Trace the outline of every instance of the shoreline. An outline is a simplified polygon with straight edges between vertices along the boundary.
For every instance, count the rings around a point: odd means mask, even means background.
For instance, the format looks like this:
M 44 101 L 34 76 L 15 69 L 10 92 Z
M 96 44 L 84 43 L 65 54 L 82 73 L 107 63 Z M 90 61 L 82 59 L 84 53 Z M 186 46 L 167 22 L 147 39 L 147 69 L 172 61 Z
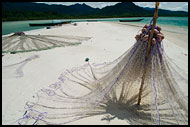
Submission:
M 162 31 L 166 38 L 167 39 L 171 42 L 172 42 L 177 45 L 187 50 L 188 50 L 188 29 L 185 28 L 185 29 L 178 26 L 172 26 L 164 25 L 160 25 L 162 29 Z M 142 22 L 142 24 L 136 23 L 127 24 L 125 23 L 117 23 L 122 25 L 133 26 L 139 28 L 139 29 L 143 27 L 144 26 Z
M 142 18 L 140 17 L 134 16 L 136 17 L 124 17 L 110 18 L 77 18 L 75 19 L 71 18 L 73 19 L 68 18 L 65 20 L 83 20 L 96 19 L 119 19 L 132 18 Z M 46 20 L 53 20 L 51 19 L 38 19 L 40 20 L 36 19 L 31 19 L 33 20 L 29 19 L 27 20 L 22 20 L 23 21 L 33 21 Z M 11 20 L 12 21 L 2 21 L 5 22 L 16 22 L 21 20 Z M 188 17 L 186 16 L 169 16 L 172 17 Z M 161 17 L 169 17 L 167 16 L 158 16 Z M 151 16 L 146 16 L 147 19 L 147 17 L 152 18 Z M 64 20 L 62 19 L 54 19 L 57 20 Z
M 39 29 L 41 28 L 36 28 L 34 27 L 30 28 L 28 24 L 29 23 L 39 23 L 50 22 L 53 20 L 27 20 L 25 21 L 16 21 L 4 22 L 2 23 L 2 35 L 6 35 L 8 34 L 3 34 L 4 33 L 11 33 L 9 32 L 10 30 L 8 29 L 17 29 L 16 33 L 17 32 L 21 32 L 22 31 L 35 29 Z M 123 19 L 138 18 L 143 18 L 145 19 L 140 22 L 134 22 L 134 24 L 144 24 L 149 23 L 149 20 L 151 20 L 151 17 L 126 17 L 122 18 L 98 18 L 100 19 L 96 18 L 91 20 L 100 20 L 98 21 L 101 22 L 116 22 L 120 23 L 119 20 L 119 19 Z M 165 27 L 169 26 L 170 27 L 174 27 L 174 28 L 179 26 L 180 28 L 184 27 L 183 28 L 188 30 L 188 24 L 187 26 L 183 24 L 178 24 L 178 25 L 175 23 L 180 23 L 178 22 L 174 19 L 172 18 L 181 18 L 179 17 L 168 17 L 166 18 L 171 18 L 171 20 L 175 20 L 170 22 L 172 23 L 167 23 L 166 25 L 166 22 L 169 22 L 164 18 L 166 17 L 160 17 L 161 19 L 161 24 L 159 25 L 163 25 Z M 90 17 L 89 19 L 55 19 L 57 20 L 66 21 L 70 20 L 75 21 L 77 22 L 75 23 L 87 20 L 90 20 L 92 19 Z M 17 25 L 21 25 L 17 28 L 14 27 L 16 26 L 12 25 L 15 24 L 16 23 Z M 186 21 L 184 22 L 182 18 L 182 20 L 186 25 Z M 132 22 L 128 24 L 133 24 L 133 22 Z M 45 27 L 41 26 L 39 27 L 43 28 Z M 106 21 L 106 20 L 110 20 L 111 21 Z M 11 28 L 8 27 L 12 26 L 11 27 Z M 183 18 L 185 17 L 180 17 Z M 5 25 L 7 24 L 8 26 Z M 16 30 L 11 30 L 14 31 Z M 14 23 L 12 24 L 10 23 Z

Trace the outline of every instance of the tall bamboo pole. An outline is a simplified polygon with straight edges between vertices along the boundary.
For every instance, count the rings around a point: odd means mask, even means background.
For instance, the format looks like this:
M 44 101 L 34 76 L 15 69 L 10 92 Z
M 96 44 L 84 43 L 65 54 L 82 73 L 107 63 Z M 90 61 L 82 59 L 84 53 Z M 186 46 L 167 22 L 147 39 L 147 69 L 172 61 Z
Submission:
M 155 10 L 154 14 L 152 27 L 148 42 L 147 53 L 145 59 L 145 65 L 143 74 L 141 84 L 139 91 L 139 93 L 137 105 L 140 105 L 142 92 L 143 87 L 144 83 L 144 81 L 146 73 L 146 63 L 149 56 L 151 44 L 154 32 L 154 29 L 156 25 L 156 21 L 158 17 L 158 10 L 159 2 L 156 2 L 155 6 Z

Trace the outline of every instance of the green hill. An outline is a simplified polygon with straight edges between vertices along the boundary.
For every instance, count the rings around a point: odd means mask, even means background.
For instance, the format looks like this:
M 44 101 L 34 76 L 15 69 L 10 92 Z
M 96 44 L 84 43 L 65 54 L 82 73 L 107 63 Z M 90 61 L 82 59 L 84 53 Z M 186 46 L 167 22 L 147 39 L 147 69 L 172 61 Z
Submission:
M 30 20 L 51 19 L 58 19 L 79 18 L 101 18 L 132 17 L 140 17 L 153 16 L 154 10 L 155 9 L 140 7 L 131 2 L 123 2 L 112 6 L 108 6 L 101 9 L 97 8 L 93 8 L 85 4 L 77 4 L 69 6 L 59 5 L 49 5 L 41 3 L 25 2 L 2 2 L 2 21 L 9 21 L 26 20 Z M 179 11 L 171 11 L 167 10 L 159 9 L 159 16 L 187 16 L 189 12 Z

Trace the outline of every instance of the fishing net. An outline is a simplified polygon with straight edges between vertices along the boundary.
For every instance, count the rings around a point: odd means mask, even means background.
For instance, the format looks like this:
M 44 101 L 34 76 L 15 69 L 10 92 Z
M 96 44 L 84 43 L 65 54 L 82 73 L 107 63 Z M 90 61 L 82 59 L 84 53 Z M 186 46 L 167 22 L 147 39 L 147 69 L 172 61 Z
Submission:
M 91 64 L 88 62 L 82 66 L 73 68 L 62 73 L 59 78 L 58 82 L 51 84 L 48 88 L 44 88 L 38 91 L 34 97 L 26 103 L 25 107 L 26 111 L 23 116 L 23 117 L 17 120 L 18 124 L 65 124 L 84 118 L 101 114 L 108 115 L 101 119 L 109 121 L 116 117 L 119 119 L 125 119 L 130 124 L 161 124 L 159 125 L 168 124 L 188 124 L 188 98 L 184 94 L 178 85 L 187 85 L 188 78 L 174 69 L 173 65 L 164 51 L 162 41 L 160 42 L 158 38 L 156 38 L 156 43 L 152 44 L 149 56 L 145 63 L 145 56 L 146 58 L 148 40 L 144 40 L 145 36 L 150 34 L 151 26 L 150 25 L 133 46 L 122 55 L 114 61 L 97 64 Z M 142 89 L 142 97 L 140 105 L 137 104 L 139 93 L 139 89 L 141 85 L 143 74 L 145 74 L 144 79 L 144 85 Z M 146 68 L 146 73 L 143 72 Z
M 45 50 L 57 47 L 60 47 L 76 45 L 81 44 L 82 41 L 86 41 L 90 39 L 90 37 L 68 36 L 70 35 L 59 36 L 55 35 L 27 35 L 22 32 L 18 32 L 12 35 L 8 36 L 2 38 L 2 52 L 5 53 L 9 52 L 12 53 L 23 52 L 38 51 Z
M 29 57 L 26 59 L 20 62 L 14 64 L 3 66 L 2 67 L 2 77 L 5 78 L 19 78 L 24 76 L 23 69 L 24 66 L 31 61 L 40 57 L 38 55 L 34 55 L 30 57 Z

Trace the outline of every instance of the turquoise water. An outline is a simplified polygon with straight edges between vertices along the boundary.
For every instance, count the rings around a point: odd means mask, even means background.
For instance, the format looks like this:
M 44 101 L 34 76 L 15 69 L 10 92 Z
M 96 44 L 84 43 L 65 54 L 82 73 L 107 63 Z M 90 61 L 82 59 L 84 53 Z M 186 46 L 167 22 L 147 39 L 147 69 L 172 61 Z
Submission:
M 2 22 L 2 35 L 4 35 L 16 32 L 25 31 L 37 29 L 43 28 L 45 27 L 31 27 L 30 28 L 29 23 L 42 23 L 46 22 L 49 23 L 52 21 L 50 20 L 32 20 L 30 21 L 14 21 L 6 22 Z
M 157 20 L 157 24 L 163 25 L 174 26 L 178 26 L 187 27 L 188 29 L 188 17 L 159 17 Z M 143 18 L 145 19 L 140 22 L 142 23 L 149 23 L 151 21 L 152 17 L 145 17 L 147 18 Z
M 40 27 L 31 27 L 30 28 L 29 23 L 50 23 L 53 21 L 51 20 L 29 20 L 27 21 L 18 21 L 2 22 L 2 35 L 4 35 L 16 32 L 32 30 L 37 29 L 44 28 L 44 26 Z M 188 29 L 188 17 L 159 17 L 157 20 L 157 24 L 162 25 L 173 26 L 182 27 Z M 108 21 L 117 22 L 121 19 L 132 19 L 143 18 L 141 17 L 137 17 L 133 18 L 114 18 L 96 19 L 92 19 L 92 20 L 96 20 L 104 22 L 104 21 Z M 144 17 L 144 20 L 143 20 L 139 22 L 135 22 L 141 24 L 145 24 L 149 23 L 151 21 L 152 17 Z M 86 19 L 73 19 L 69 19 L 73 22 L 82 22 L 86 21 Z M 64 21 L 69 21 L 67 20 L 61 20 Z M 91 19 L 87 19 L 88 20 L 90 20 Z

